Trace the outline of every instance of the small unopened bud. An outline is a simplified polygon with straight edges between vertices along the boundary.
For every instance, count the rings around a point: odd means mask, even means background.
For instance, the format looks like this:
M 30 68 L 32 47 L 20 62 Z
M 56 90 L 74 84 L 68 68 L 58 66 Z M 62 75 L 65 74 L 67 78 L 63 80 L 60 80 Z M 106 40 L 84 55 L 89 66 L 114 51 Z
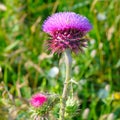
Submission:
M 87 120 L 88 118 L 88 117 L 90 110 L 91 109 L 87 108 L 83 111 L 82 118 L 82 119 Z

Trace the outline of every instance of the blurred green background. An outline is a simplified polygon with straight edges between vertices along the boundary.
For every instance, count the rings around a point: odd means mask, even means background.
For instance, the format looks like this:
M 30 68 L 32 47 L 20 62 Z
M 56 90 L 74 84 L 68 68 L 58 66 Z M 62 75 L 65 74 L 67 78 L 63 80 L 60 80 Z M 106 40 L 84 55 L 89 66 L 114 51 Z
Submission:
M 64 61 L 57 55 L 50 55 L 45 46 L 45 41 L 50 38 L 42 31 L 42 26 L 43 22 L 47 17 L 56 12 L 65 11 L 72 11 L 85 16 L 88 18 L 93 26 L 92 31 L 86 36 L 90 39 L 84 54 L 77 55 L 73 54 L 72 78 L 73 82 L 72 86 L 74 91 L 74 95 L 81 103 L 80 107 L 80 111 L 79 115 L 72 119 L 79 120 L 120 120 L 120 0 L 0 0 L 0 120 L 8 120 L 8 117 L 12 119 L 9 120 L 27 120 L 27 113 L 25 112 L 27 107 L 26 100 L 30 98 L 32 94 L 39 91 L 51 93 L 61 94 L 63 86 L 65 72 L 64 71 L 64 67 L 61 63 Z

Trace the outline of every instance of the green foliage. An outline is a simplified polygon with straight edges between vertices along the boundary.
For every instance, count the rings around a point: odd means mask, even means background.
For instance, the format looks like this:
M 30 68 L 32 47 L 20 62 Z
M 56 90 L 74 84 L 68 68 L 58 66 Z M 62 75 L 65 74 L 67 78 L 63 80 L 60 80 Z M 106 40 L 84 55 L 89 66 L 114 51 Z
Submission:
M 45 41 L 49 39 L 46 34 L 42 30 L 42 24 L 45 19 L 50 15 L 56 12 L 63 11 L 73 11 L 79 14 L 86 16 L 91 22 L 93 26 L 93 30 L 88 34 L 89 42 L 87 50 L 86 48 L 84 54 L 77 55 L 73 54 L 73 74 L 72 72 L 73 80 L 73 87 L 74 95 L 80 102 L 80 109 L 79 114 L 72 119 L 79 120 L 83 120 L 83 114 L 87 107 L 89 109 L 89 113 L 86 120 L 97 120 L 108 119 L 111 113 L 113 113 L 115 120 L 119 120 L 120 118 L 120 53 L 119 54 L 120 46 L 120 21 L 119 8 L 120 4 L 119 0 L 1 0 L 0 3 L 0 120 L 7 120 L 8 117 L 19 120 L 26 120 L 30 116 L 25 112 L 28 108 L 28 101 L 32 94 L 39 91 L 42 92 L 53 92 L 57 94 L 61 94 L 63 86 L 64 71 L 60 72 L 54 77 L 50 77 L 49 73 L 51 69 L 55 66 L 59 68 L 59 64 L 60 56 L 54 55 L 55 56 L 49 55 L 49 51 L 47 51 L 45 45 Z M 57 115 L 54 115 L 58 117 L 58 112 L 52 111 Z M 2 113 L 5 115 L 1 117 Z

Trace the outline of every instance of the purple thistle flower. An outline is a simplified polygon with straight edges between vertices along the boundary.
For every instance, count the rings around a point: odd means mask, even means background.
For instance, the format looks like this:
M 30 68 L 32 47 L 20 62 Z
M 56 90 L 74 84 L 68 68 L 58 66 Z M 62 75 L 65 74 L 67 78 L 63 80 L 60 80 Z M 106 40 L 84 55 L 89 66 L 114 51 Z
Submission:
M 38 94 L 33 95 L 31 99 L 30 100 L 30 104 L 34 107 L 36 108 L 40 107 L 47 101 L 47 97 L 44 95 L 40 93 L 36 93 Z
M 61 13 L 57 13 L 51 16 L 46 20 L 45 21 L 43 25 L 43 31 L 47 33 L 51 36 L 51 38 L 48 42 L 48 49 L 52 51 L 53 53 L 55 52 L 60 53 L 64 51 L 64 50 L 68 48 L 72 50 L 73 52 L 78 53 L 79 49 L 81 51 L 83 51 L 82 47 L 86 47 L 86 44 L 87 40 L 82 37 L 86 35 L 87 31 L 88 32 L 92 29 L 92 25 L 90 24 L 88 19 L 87 18 L 77 14 L 73 12 L 59 12 Z

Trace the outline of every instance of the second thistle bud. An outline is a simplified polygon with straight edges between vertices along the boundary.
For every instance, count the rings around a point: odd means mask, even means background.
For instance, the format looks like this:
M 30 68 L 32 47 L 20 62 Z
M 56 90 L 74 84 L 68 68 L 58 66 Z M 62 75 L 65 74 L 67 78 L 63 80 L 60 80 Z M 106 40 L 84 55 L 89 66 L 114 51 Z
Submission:
M 48 119 L 49 112 L 52 110 L 53 106 L 54 106 L 58 103 L 59 99 L 60 98 L 56 95 L 48 94 L 44 94 L 38 93 L 34 95 L 33 95 L 31 99 L 30 98 L 31 109 L 30 107 L 31 118 L 33 118 L 35 120 L 44 119 L 44 118 Z
M 79 110 L 79 105 L 80 105 L 78 100 L 77 100 L 73 98 L 71 98 L 69 97 L 66 103 L 65 116 L 66 120 L 69 119 L 70 119 L 75 116 L 76 116 Z

